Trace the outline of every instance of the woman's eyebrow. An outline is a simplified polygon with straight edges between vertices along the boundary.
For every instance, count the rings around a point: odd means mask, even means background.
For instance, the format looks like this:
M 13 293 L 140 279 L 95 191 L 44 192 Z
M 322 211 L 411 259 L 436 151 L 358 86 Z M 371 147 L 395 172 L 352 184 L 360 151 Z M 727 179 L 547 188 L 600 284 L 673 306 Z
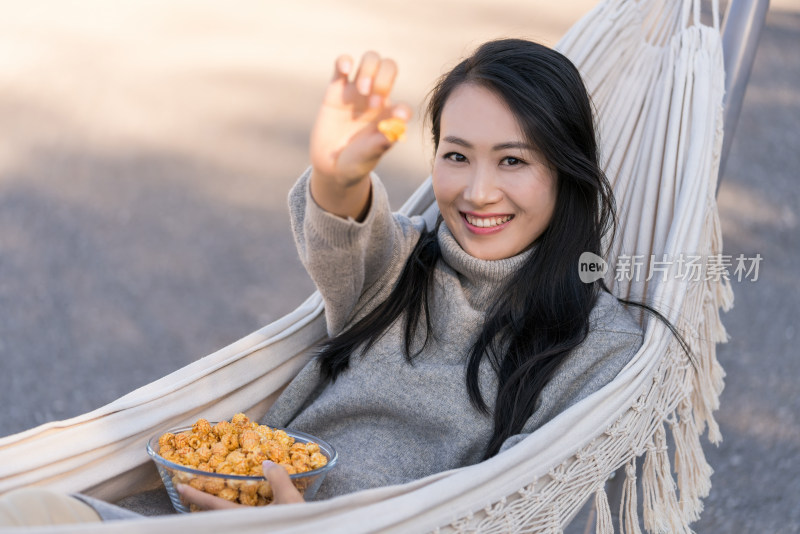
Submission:
M 514 142 L 509 142 L 497 144 L 492 147 L 492 151 L 497 151 L 509 149 L 516 149 L 533 150 L 533 147 L 529 143 L 516 141 Z M 456 136 L 448 136 L 443 139 L 446 142 L 469 148 L 473 148 L 472 144 L 465 140 Z

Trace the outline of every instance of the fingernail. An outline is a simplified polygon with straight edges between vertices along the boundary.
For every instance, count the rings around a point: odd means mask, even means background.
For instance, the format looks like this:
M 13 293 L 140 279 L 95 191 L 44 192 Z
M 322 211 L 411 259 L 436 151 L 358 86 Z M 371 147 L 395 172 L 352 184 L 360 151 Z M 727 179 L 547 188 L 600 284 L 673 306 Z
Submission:
M 371 89 L 371 80 L 368 78 L 362 78 L 358 80 L 357 85 L 358 92 L 365 96 L 369 94 Z
M 375 94 L 374 94 L 370 96 L 369 102 L 369 106 L 372 108 L 379 108 L 382 104 L 383 100 L 382 96 Z
M 178 484 L 174 487 L 176 487 L 176 489 L 179 493 L 183 493 L 185 488 L 185 485 L 183 484 Z
M 341 72 L 345 74 L 349 74 L 351 70 L 352 66 L 351 62 L 346 60 L 341 63 L 340 68 Z
M 264 468 L 265 469 L 273 466 L 276 465 L 275 463 L 269 460 L 266 460 L 262 462 L 262 468 Z

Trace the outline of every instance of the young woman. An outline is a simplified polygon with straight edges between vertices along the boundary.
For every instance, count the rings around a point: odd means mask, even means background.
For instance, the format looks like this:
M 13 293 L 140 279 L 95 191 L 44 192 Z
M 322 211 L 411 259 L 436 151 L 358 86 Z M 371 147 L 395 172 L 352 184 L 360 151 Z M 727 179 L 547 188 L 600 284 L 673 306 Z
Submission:
M 269 410 L 265 423 L 309 432 L 333 443 L 339 452 L 339 462 L 320 488 L 319 499 L 420 478 L 440 471 L 476 463 L 512 446 L 563 410 L 610 382 L 641 346 L 642 333 L 630 314 L 599 283 L 581 283 L 578 267 L 580 254 L 588 251 L 602 256 L 602 236 L 613 228 L 614 210 L 611 190 L 599 165 L 590 101 L 577 70 L 562 54 L 523 39 L 488 42 L 441 79 L 430 97 L 428 113 L 435 150 L 433 187 L 441 217 L 436 227 L 426 231 L 423 220 L 390 213 L 385 191 L 373 169 L 391 144 L 377 129 L 377 122 L 389 116 L 408 118 L 408 106 L 391 104 L 389 96 L 396 71 L 395 63 L 368 52 L 351 78 L 353 62 L 347 57 L 340 57 L 311 136 L 311 166 L 290 192 L 292 225 L 301 259 L 325 299 L 329 340 Z
M 311 166 L 290 192 L 291 221 L 300 257 L 324 298 L 329 339 L 272 406 L 263 422 L 312 433 L 336 446 L 340 462 L 327 476 L 317 498 L 413 480 L 444 470 L 477 463 L 510 447 L 570 406 L 610 382 L 637 351 L 643 339 L 639 325 L 600 282 L 585 284 L 579 279 L 579 256 L 586 251 L 602 256 L 602 239 L 615 222 L 613 196 L 600 166 L 590 101 L 577 69 L 560 53 L 525 40 L 506 39 L 486 43 L 442 78 L 431 94 L 427 112 L 434 144 L 433 187 L 441 216 L 434 228 L 426 229 L 423 220 L 390 213 L 385 189 L 372 170 L 392 144 L 378 129 L 379 121 L 391 117 L 409 120 L 410 109 L 389 99 L 397 70 L 393 61 L 367 52 L 356 69 L 350 57 L 340 56 L 311 135 Z M 265 467 L 280 502 L 302 502 L 283 469 Z M 184 487 L 184 497 L 206 508 L 231 507 L 227 501 Z

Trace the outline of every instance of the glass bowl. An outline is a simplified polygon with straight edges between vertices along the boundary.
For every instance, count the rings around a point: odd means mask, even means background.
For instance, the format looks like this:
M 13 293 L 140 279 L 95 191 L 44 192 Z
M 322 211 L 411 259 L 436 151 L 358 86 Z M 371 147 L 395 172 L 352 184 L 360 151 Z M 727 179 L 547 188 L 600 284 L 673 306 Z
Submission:
M 169 461 L 159 455 L 159 437 L 165 433 L 163 432 L 152 437 L 147 444 L 147 452 L 155 463 L 173 506 L 178 512 L 185 513 L 195 511 L 194 505 L 184 502 L 176 488 L 177 484 L 186 484 L 209 493 L 217 494 L 223 489 L 230 494 L 231 490 L 237 491 L 239 495 L 236 502 L 258 506 L 268 504 L 258 497 L 271 497 L 271 489 L 264 476 L 250 476 L 214 473 L 192 468 Z M 337 463 L 337 452 L 330 444 L 310 434 L 278 427 L 270 427 L 276 430 L 282 430 L 296 441 L 302 443 L 318 443 L 320 451 L 327 459 L 327 464 L 323 467 L 302 473 L 291 474 L 290 479 L 306 500 L 312 500 L 316 494 L 327 473 Z M 193 430 L 191 426 L 165 431 L 174 434 Z

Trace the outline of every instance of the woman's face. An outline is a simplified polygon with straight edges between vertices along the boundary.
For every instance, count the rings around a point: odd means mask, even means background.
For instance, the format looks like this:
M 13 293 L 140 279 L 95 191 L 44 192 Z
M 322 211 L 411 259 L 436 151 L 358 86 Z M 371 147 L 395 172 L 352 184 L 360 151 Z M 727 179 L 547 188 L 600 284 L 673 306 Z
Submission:
M 490 260 L 509 258 L 527 249 L 546 229 L 552 217 L 556 198 L 556 176 L 536 150 L 529 145 L 510 109 L 494 92 L 474 84 L 462 84 L 453 91 L 445 103 L 441 116 L 440 139 L 433 166 L 433 187 L 439 208 L 446 224 L 464 251 L 476 258 Z

